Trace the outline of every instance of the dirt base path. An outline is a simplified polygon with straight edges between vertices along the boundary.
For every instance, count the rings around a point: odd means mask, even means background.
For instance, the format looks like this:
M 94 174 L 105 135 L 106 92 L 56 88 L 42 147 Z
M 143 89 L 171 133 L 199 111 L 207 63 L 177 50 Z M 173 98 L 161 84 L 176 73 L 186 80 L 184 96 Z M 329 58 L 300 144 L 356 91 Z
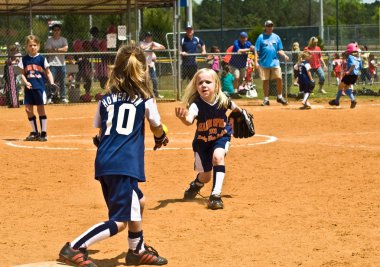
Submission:
M 141 187 L 147 198 L 143 224 L 145 240 L 167 258 L 170 266 L 359 266 L 380 266 L 380 103 L 378 99 L 365 101 L 360 99 L 356 109 L 350 110 L 347 100 L 340 109 L 329 108 L 327 104 L 315 104 L 313 110 L 298 110 L 300 103 L 292 102 L 287 108 L 274 103 L 268 107 L 258 107 L 260 101 L 236 102 L 254 114 L 257 136 L 240 140 L 234 139 L 226 160 L 226 178 L 222 193 L 226 209 L 214 211 L 206 209 L 206 199 L 210 193 L 211 183 L 205 186 L 195 201 L 183 202 L 183 192 L 196 174 L 193 170 L 193 154 L 190 148 L 194 130 L 194 126 L 186 127 L 175 118 L 174 107 L 180 103 L 159 103 L 159 108 L 164 122 L 168 125 L 170 142 L 167 150 L 153 151 L 153 136 L 147 132 L 146 170 L 148 179 Z M 0 148 L 1 152 L 0 171 L 0 266 L 9 266 L 50 261 L 55 261 L 62 246 L 92 225 L 108 218 L 99 183 L 93 179 L 95 150 L 90 137 L 97 132 L 92 127 L 92 119 L 96 108 L 95 104 L 69 106 L 59 105 L 47 105 L 49 141 L 44 143 L 21 141 L 28 135 L 30 128 L 23 109 L 0 109 Z M 123 266 L 127 248 L 127 234 L 125 232 L 91 247 L 90 256 L 98 266 Z

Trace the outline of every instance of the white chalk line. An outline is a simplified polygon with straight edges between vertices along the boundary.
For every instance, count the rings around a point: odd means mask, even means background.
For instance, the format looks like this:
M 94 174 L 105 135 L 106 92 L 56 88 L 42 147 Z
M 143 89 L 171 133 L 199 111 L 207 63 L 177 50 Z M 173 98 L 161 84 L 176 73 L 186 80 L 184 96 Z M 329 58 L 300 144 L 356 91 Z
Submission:
M 97 149 L 95 148 L 86 148 L 64 147 L 50 147 L 46 145 L 44 146 L 34 146 L 14 143 L 14 141 L 5 141 L 5 144 L 11 147 L 20 148 L 30 149 L 53 150 L 71 150 L 80 151 L 78 150 L 93 151 Z M 258 137 L 262 137 L 266 139 L 264 140 L 259 142 L 243 144 L 233 144 L 232 143 L 231 147 L 243 147 L 259 145 L 263 145 L 275 142 L 279 139 L 278 138 L 274 136 L 273 136 L 257 134 L 254 136 Z M 169 147 L 164 147 L 159 150 L 192 150 L 192 148 L 190 147 L 170 147 L 170 143 L 169 142 Z M 54 136 L 49 136 L 49 138 L 64 137 L 81 137 L 81 135 L 58 135 Z M 154 149 L 152 148 L 146 147 L 145 151 L 151 151 Z M 48 140 L 47 143 L 43 143 L 47 145 L 49 141 Z M 189 143 L 191 143 L 191 140 L 189 140 Z M 233 143 L 233 139 L 232 142 Z

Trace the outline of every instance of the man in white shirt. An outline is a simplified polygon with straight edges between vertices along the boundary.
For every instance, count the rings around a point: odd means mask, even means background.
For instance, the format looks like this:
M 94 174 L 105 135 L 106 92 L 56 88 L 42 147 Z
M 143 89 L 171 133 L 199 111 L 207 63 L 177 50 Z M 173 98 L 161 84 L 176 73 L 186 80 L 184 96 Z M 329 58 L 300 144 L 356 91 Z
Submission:
M 50 69 L 53 75 L 55 83 L 60 87 L 60 98 L 63 103 L 68 103 L 66 92 L 65 77 L 66 79 L 66 70 L 65 55 L 60 55 L 59 53 L 64 53 L 68 51 L 68 44 L 67 39 L 61 36 L 61 24 L 54 24 L 52 27 L 53 36 L 48 39 L 45 44 L 45 51 L 48 53 L 57 53 L 57 55 L 47 56 L 48 62 L 50 66 Z M 47 92 L 48 94 L 48 103 L 51 103 L 51 92 Z
M 149 74 L 152 81 L 153 87 L 153 91 L 156 98 L 163 98 L 163 96 L 158 94 L 158 81 L 156 73 L 155 63 L 156 59 L 156 56 L 153 50 L 162 50 L 167 49 L 163 45 L 153 41 L 153 37 L 151 32 L 147 32 L 145 35 L 144 40 L 140 42 L 140 48 L 144 50 L 146 58 L 146 62 L 149 67 Z

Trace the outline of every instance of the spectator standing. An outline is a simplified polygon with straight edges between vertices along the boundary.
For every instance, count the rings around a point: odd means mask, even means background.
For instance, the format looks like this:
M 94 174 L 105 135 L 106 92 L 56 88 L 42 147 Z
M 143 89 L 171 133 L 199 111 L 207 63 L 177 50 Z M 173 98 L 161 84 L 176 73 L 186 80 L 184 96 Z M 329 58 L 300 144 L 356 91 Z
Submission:
M 246 75 L 246 67 L 247 63 L 248 53 L 254 51 L 254 47 L 250 41 L 248 41 L 248 34 L 245 32 L 241 32 L 238 39 L 234 41 L 233 45 L 233 49 L 232 52 L 237 53 L 239 54 L 232 54 L 229 64 L 231 68 L 231 74 L 232 72 L 235 78 L 234 83 L 234 88 L 236 92 L 242 83 L 243 79 Z
M 59 86 L 60 90 L 60 98 L 63 103 L 68 103 L 69 101 L 67 100 L 66 91 L 65 78 L 66 80 L 66 68 L 65 57 L 64 53 L 68 51 L 68 44 L 67 39 L 61 36 L 61 30 L 62 26 L 59 24 L 55 24 L 52 26 L 53 36 L 48 39 L 45 44 L 45 51 L 48 53 L 55 53 L 55 55 L 49 56 L 47 58 L 52 73 L 55 81 L 58 86 Z M 52 103 L 51 97 L 51 92 L 48 92 L 48 103 Z
M 98 54 L 94 57 L 96 58 L 94 65 L 95 73 L 95 77 L 99 82 L 102 89 L 105 89 L 105 86 L 108 80 L 108 71 L 109 55 L 104 55 Z M 92 38 L 90 42 L 92 51 L 97 52 L 103 52 L 107 51 L 107 42 L 105 39 L 101 39 L 99 36 L 100 31 L 99 30 L 96 26 L 93 26 L 89 31 L 92 36 Z
M 361 71 L 360 80 L 363 84 L 364 87 L 367 79 L 370 84 L 371 79 L 369 69 L 369 57 L 370 53 L 368 51 L 368 47 L 365 45 L 361 47 L 360 57 L 361 57 L 363 67 Z
M 21 53 L 20 53 L 18 48 L 14 45 L 9 47 L 9 57 L 6 61 L 4 67 L 4 80 L 5 82 L 4 87 L 7 99 L 7 103 L 9 108 L 15 108 L 19 107 L 19 95 L 21 84 L 18 80 L 18 74 L 14 67 L 18 65 L 20 61 L 21 57 Z
M 198 49 L 200 48 L 202 56 L 206 54 L 206 47 L 204 42 L 198 37 L 194 35 L 194 31 L 192 25 L 188 24 L 185 29 L 186 33 L 184 37 L 182 38 L 181 43 L 182 66 L 182 80 L 188 79 L 191 80 L 197 71 L 197 67 L 196 56 L 190 56 L 189 54 L 197 53 Z
M 79 55 L 79 56 L 75 58 L 77 59 L 76 63 L 78 66 L 78 72 L 75 77 L 75 88 L 79 90 L 81 80 L 84 84 L 83 85 L 86 94 L 90 94 L 92 83 L 92 68 L 91 63 L 89 60 L 89 56 L 87 55 Z M 90 41 L 84 41 L 76 40 L 73 44 L 73 48 L 75 52 L 90 52 L 91 50 L 91 46 Z
M 285 61 L 289 60 L 288 56 L 284 53 L 282 42 L 280 38 L 277 34 L 273 33 L 273 23 L 271 20 L 267 20 L 264 25 L 265 27 L 264 32 L 260 34 L 256 41 L 255 48 L 255 64 L 257 69 L 259 69 L 260 76 L 263 82 L 264 96 L 263 106 L 270 106 L 269 97 L 269 80 L 276 80 L 277 98 L 277 102 L 287 106 L 288 102 L 282 97 L 282 89 L 283 85 L 282 76 L 278 54 L 284 57 Z
M 311 37 L 309 41 L 308 46 L 304 49 L 310 51 L 312 55 L 312 57 L 310 61 L 311 68 L 311 72 L 313 77 L 317 74 L 319 81 L 319 93 L 326 94 L 326 92 L 323 88 L 325 80 L 325 73 L 323 72 L 327 71 L 327 67 L 322 57 L 321 49 L 318 45 L 318 38 L 316 37 Z
M 158 93 L 158 79 L 157 77 L 155 64 L 156 58 L 156 54 L 155 56 L 154 50 L 162 50 L 166 49 L 165 46 L 159 43 L 153 41 L 153 36 L 151 32 L 147 32 L 145 35 L 143 42 L 142 40 L 139 45 L 142 50 L 143 48 L 146 58 L 146 62 L 149 68 L 149 75 L 151 79 L 153 86 L 153 92 L 155 97 L 158 98 L 162 99 L 164 97 Z
M 298 86 L 298 70 L 295 68 L 294 67 L 298 62 L 299 61 L 300 47 L 298 42 L 294 42 L 292 45 L 292 53 L 293 71 L 293 75 L 294 81 L 293 85 L 296 86 Z
M 370 84 L 373 85 L 376 77 L 377 62 L 376 61 L 374 54 L 371 53 L 369 56 L 368 60 L 369 62 L 369 66 L 370 80 Z

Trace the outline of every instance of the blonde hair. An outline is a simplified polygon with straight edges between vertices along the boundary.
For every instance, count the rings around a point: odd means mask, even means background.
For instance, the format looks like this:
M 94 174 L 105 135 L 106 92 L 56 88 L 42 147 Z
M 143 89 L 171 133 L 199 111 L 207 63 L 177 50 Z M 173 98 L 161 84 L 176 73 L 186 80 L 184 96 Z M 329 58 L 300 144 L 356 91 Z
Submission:
M 311 54 L 309 51 L 302 51 L 299 56 L 299 60 L 304 60 L 312 55 Z
M 318 44 L 318 38 L 313 36 L 314 37 L 311 37 L 308 43 L 308 47 L 312 47 L 317 45 Z M 317 44 L 313 44 L 316 42 Z
M 299 43 L 298 42 L 294 42 L 292 46 L 292 50 L 295 51 L 299 51 L 300 49 Z
M 111 92 L 119 91 L 128 93 L 131 98 L 138 96 L 146 99 L 153 96 L 152 90 L 150 89 L 148 72 L 145 55 L 142 49 L 140 49 L 135 43 L 126 45 L 121 46 L 117 52 L 114 64 L 111 69 L 110 76 L 107 85 L 107 89 Z
M 40 45 L 40 40 L 37 36 L 33 35 L 28 35 L 27 37 L 26 35 L 25 42 L 26 47 L 30 42 L 34 42 L 38 45 Z
M 227 96 L 222 92 L 221 87 L 221 83 L 218 75 L 214 70 L 207 68 L 202 68 L 197 71 L 192 79 L 188 85 L 186 86 L 184 94 L 182 98 L 182 102 L 188 107 L 200 96 L 197 89 L 198 88 L 197 81 L 200 74 L 207 73 L 211 75 L 215 83 L 215 100 L 216 100 L 218 104 L 218 108 L 228 108 L 229 104 L 229 100 Z

